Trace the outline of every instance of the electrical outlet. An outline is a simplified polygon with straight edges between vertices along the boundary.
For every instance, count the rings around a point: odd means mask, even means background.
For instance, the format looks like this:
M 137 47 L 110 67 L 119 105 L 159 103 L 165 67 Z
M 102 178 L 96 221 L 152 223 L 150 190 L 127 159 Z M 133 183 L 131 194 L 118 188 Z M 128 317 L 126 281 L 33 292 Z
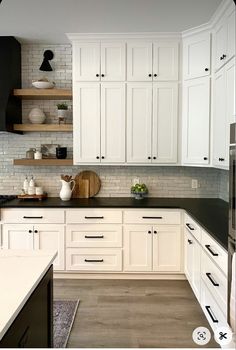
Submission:
M 196 179 L 192 179 L 192 181 L 191 185 L 192 189 L 197 189 L 199 187 L 198 184 L 198 180 Z
M 132 182 L 134 187 L 135 184 L 140 184 L 140 180 L 137 176 L 137 178 L 134 178 Z

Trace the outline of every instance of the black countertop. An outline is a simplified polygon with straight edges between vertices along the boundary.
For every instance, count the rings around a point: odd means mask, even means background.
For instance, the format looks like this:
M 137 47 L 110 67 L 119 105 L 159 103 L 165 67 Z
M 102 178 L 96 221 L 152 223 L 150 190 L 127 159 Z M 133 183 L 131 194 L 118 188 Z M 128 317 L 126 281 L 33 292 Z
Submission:
M 146 208 L 155 208 L 184 209 L 227 250 L 228 248 L 228 203 L 220 199 L 212 198 L 203 198 L 199 199 L 195 198 L 145 198 L 142 200 L 137 200 L 133 198 L 123 197 L 98 197 L 87 199 L 72 199 L 69 201 L 61 201 L 60 198 L 56 198 L 52 197 L 42 201 L 25 201 L 17 199 L 7 202 L 1 205 L 2 208 L 61 208 L 65 209 L 70 208 Z

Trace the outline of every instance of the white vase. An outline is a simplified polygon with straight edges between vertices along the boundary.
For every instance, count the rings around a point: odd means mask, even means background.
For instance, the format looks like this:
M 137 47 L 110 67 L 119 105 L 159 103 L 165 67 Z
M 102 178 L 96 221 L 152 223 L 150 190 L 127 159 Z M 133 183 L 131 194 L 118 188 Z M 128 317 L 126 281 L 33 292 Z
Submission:
M 69 182 L 63 181 L 65 180 L 60 180 L 62 184 L 62 187 L 59 195 L 61 200 L 66 201 L 70 200 L 75 186 L 75 182 L 76 181 L 72 180 Z M 72 188 L 71 189 L 71 184 L 73 184 Z
M 32 109 L 31 110 L 29 114 L 28 118 L 32 124 L 43 124 L 46 118 L 45 113 L 39 108 L 36 107 Z

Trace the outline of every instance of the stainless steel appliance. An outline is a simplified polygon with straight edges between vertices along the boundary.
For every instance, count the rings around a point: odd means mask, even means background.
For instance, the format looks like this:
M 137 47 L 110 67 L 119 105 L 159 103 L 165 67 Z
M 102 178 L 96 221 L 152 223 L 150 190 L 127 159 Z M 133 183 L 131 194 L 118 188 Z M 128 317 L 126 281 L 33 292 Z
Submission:
M 235 206 L 236 188 L 236 123 L 232 123 L 230 127 L 230 173 L 229 182 L 230 180 L 229 189 L 230 193 L 229 208 L 229 224 L 228 247 L 228 322 L 231 327 L 233 332 L 236 334 L 236 216 Z

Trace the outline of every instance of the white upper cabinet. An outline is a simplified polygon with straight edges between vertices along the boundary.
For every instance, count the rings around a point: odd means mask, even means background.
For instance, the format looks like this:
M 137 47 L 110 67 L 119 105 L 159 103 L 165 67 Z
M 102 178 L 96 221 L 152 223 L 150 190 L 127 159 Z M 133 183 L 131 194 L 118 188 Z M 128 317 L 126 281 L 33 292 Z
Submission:
M 73 104 L 74 102 L 74 126 L 73 130 L 74 154 L 74 164 L 89 163 L 123 163 L 125 160 L 125 84 L 121 83 L 74 83 Z
M 184 79 L 191 79 L 206 76 L 210 74 L 211 44 L 210 37 L 210 33 L 203 33 L 205 34 L 200 34 L 189 37 L 183 39 L 183 75 Z
M 229 164 L 228 150 L 229 148 L 229 124 L 235 121 L 235 63 L 232 59 L 225 67 L 215 74 L 213 96 L 213 165 L 217 167 L 224 167 L 228 168 Z
M 101 86 L 101 163 L 121 163 L 125 162 L 125 124 L 126 120 L 125 115 L 126 115 L 125 94 L 125 84 L 119 83 L 102 83 Z
M 178 53 L 178 43 L 170 41 L 170 42 L 167 41 L 163 42 L 159 42 L 153 43 L 153 81 L 171 81 L 178 80 Z
M 182 123 L 183 127 L 182 138 L 183 143 L 182 148 L 182 159 L 184 164 L 193 164 L 198 165 L 209 164 L 209 135 L 210 113 L 210 107 L 209 103 L 210 99 L 210 80 L 207 76 L 203 78 L 201 78 L 185 81 L 183 88 L 183 119 Z
M 101 80 L 105 82 L 106 81 L 124 81 L 126 77 L 126 48 L 125 43 L 117 42 L 112 42 L 108 43 L 101 43 Z
M 148 83 L 133 83 L 127 85 L 127 163 L 151 163 L 151 149 L 152 145 L 151 138 L 152 114 L 152 84 Z
M 171 81 L 178 80 L 178 43 L 170 41 L 162 42 L 163 41 L 153 43 L 148 41 L 136 41 L 138 42 L 128 43 L 127 46 L 127 81 Z
M 127 81 L 152 81 L 152 43 L 145 41 L 141 42 L 129 43 L 127 45 Z
M 75 82 L 88 81 L 124 81 L 126 77 L 126 50 L 125 43 L 121 42 L 94 42 L 90 43 L 76 42 L 73 45 L 73 78 Z
M 73 78 L 74 82 L 87 81 L 100 81 L 100 43 L 96 42 L 92 43 L 83 43 L 75 42 L 73 45 Z
M 74 164 L 87 163 L 100 163 L 100 84 L 96 83 L 74 83 L 73 90 L 73 113 L 74 117 L 73 124 L 73 142 Z
M 178 87 L 177 83 L 133 83 L 128 84 L 127 103 L 127 163 L 141 163 L 145 164 L 154 163 L 175 163 L 177 160 L 177 121 L 178 99 Z
M 220 68 L 229 60 L 235 55 L 235 9 L 229 13 L 231 14 L 226 15 L 220 23 L 216 27 L 213 33 L 213 41 L 215 70 L 218 70 Z
M 153 106 L 152 139 L 152 163 L 177 163 L 177 141 L 178 119 L 178 83 L 164 83 L 153 83 Z

